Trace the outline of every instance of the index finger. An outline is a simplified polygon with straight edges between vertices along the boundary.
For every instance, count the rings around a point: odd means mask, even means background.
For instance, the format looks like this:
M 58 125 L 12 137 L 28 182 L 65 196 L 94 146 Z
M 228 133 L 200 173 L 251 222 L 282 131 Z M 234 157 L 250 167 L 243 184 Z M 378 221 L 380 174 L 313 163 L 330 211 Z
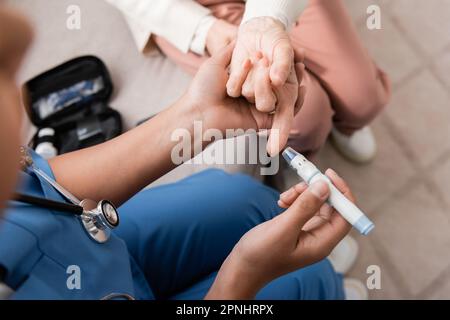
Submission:
M 229 66 L 231 61 L 233 52 L 235 45 L 235 41 L 233 41 L 229 43 L 229 44 L 219 51 L 206 61 L 206 63 L 222 66 L 225 70 Z
M 355 202 L 356 200 L 351 190 L 348 185 L 343 178 L 342 178 L 332 169 L 330 168 L 325 171 L 325 174 L 329 177 L 333 184 L 342 194 L 350 200 L 350 201 Z
M 298 83 L 296 74 L 293 69 L 292 69 L 287 82 L 284 86 L 293 86 L 293 94 L 285 93 L 280 92 L 281 88 L 275 88 L 279 103 L 273 118 L 272 126 L 267 146 L 267 152 L 272 156 L 277 155 L 286 144 L 288 140 L 295 113 L 295 107 L 298 96 Z

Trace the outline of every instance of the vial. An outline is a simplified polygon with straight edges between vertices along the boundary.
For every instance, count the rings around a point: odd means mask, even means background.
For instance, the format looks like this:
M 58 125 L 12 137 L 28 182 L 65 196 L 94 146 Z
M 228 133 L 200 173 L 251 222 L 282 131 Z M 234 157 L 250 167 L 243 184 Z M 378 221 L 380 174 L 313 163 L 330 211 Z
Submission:
M 55 139 L 55 130 L 51 128 L 44 128 L 40 130 L 39 129 L 37 140 L 37 145 L 35 149 L 36 153 L 40 155 L 42 157 L 47 160 L 56 156 L 57 156 L 58 152 L 58 151 L 54 145 Z

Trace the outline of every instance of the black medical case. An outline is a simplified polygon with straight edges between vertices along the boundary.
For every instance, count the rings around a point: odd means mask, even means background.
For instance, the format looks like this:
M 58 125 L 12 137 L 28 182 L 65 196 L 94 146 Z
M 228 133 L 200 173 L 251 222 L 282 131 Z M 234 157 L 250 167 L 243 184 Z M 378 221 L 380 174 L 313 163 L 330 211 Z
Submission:
M 33 78 L 25 83 L 22 88 L 23 101 L 27 113 L 32 123 L 36 126 L 38 130 L 30 142 L 30 147 L 35 148 L 38 141 L 38 131 L 43 128 L 51 128 L 55 130 L 54 142 L 59 154 L 65 153 L 98 144 L 122 134 L 122 123 L 120 114 L 109 106 L 108 102 L 113 92 L 113 86 L 110 75 L 104 63 L 98 58 L 94 56 L 83 56 L 68 61 L 45 72 Z

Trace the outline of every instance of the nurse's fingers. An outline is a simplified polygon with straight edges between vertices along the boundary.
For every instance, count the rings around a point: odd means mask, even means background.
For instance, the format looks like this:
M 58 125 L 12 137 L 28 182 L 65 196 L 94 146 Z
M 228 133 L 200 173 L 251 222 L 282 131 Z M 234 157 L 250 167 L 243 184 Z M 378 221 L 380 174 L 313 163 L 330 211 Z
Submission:
M 350 200 L 350 201 L 355 202 L 356 200 L 350 188 L 343 178 L 342 178 L 332 169 L 330 168 L 325 171 L 325 173 L 340 192 Z
M 335 210 L 333 210 L 328 220 L 319 227 L 308 231 L 310 233 L 317 239 L 321 239 L 321 242 L 328 247 L 329 251 L 330 250 L 335 247 L 343 237 L 345 237 L 351 229 L 351 225 Z M 346 182 L 332 169 L 328 169 L 325 173 L 330 179 L 334 186 L 342 193 L 351 201 L 354 202 L 355 198 L 352 192 Z
M 269 63 L 268 58 L 264 57 L 260 60 L 259 60 L 255 68 L 254 78 L 255 102 L 256 109 L 261 112 L 269 113 L 275 110 L 276 98 L 275 94 L 273 92 L 269 75 Z
M 224 68 L 224 69 L 228 68 L 229 64 L 231 63 L 232 55 L 235 45 L 235 41 L 233 41 L 215 54 L 210 58 L 208 59 L 206 63 L 217 65 L 218 65 Z
M 288 208 L 297 198 L 300 194 L 306 190 L 307 186 L 306 182 L 302 182 L 300 183 L 295 185 L 286 191 L 281 194 L 278 201 L 278 205 L 282 208 Z
M 286 144 L 288 140 L 293 122 L 296 102 L 298 97 L 298 83 L 296 75 L 293 67 L 286 83 L 283 87 L 275 89 L 278 99 L 278 104 L 277 109 L 273 117 L 272 127 L 267 145 L 267 151 L 269 155 L 274 156 L 279 153 Z
M 297 101 L 295 105 L 294 114 L 295 115 L 298 113 L 303 105 L 305 99 L 306 93 L 306 87 L 303 85 L 301 85 L 304 77 L 305 75 L 305 65 L 302 63 L 298 63 L 296 64 L 295 65 L 295 70 L 299 87 Z
M 304 225 L 313 217 L 317 214 L 322 206 L 326 201 L 329 195 L 329 189 L 327 183 L 321 180 L 320 180 L 308 186 L 308 187 L 292 204 L 285 212 L 282 216 L 288 227 L 299 232 Z

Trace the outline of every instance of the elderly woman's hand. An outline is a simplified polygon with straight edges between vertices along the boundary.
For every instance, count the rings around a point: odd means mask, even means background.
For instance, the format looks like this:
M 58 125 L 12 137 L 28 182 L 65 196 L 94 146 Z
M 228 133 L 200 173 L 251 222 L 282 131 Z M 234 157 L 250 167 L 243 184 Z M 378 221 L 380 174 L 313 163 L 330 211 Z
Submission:
M 288 78 L 294 62 L 294 51 L 290 42 L 290 39 L 284 25 L 278 20 L 268 17 L 259 17 L 251 20 L 240 26 L 237 39 L 236 46 L 233 53 L 230 78 L 227 84 L 227 93 L 232 97 L 238 97 L 242 95 L 247 98 L 248 101 L 256 103 L 256 108 L 261 111 L 266 112 L 270 112 L 275 108 L 276 102 L 276 95 L 273 93 L 272 86 L 277 87 L 284 85 Z M 262 52 L 264 56 L 268 58 L 270 66 L 268 77 L 259 77 L 254 74 L 253 69 L 248 70 L 242 66 L 248 58 L 254 63 L 258 52 Z
M 235 43 L 231 44 L 209 59 L 203 64 L 195 76 L 185 97 L 189 103 L 205 122 L 204 127 L 218 129 L 223 132 L 227 129 L 253 129 L 258 130 L 271 129 L 267 150 L 269 154 L 275 155 L 283 148 L 287 141 L 293 117 L 300 108 L 303 102 L 303 96 L 298 97 L 299 87 L 298 79 L 302 77 L 303 68 L 301 64 L 291 69 L 286 85 L 276 88 L 275 93 L 278 98 L 277 111 L 273 114 L 259 111 L 254 105 L 243 98 L 232 98 L 227 95 L 225 86 L 229 78 L 228 69 Z M 268 61 L 260 55 L 253 67 L 255 74 L 264 76 L 269 74 Z M 242 67 L 248 71 L 252 66 L 247 59 Z

